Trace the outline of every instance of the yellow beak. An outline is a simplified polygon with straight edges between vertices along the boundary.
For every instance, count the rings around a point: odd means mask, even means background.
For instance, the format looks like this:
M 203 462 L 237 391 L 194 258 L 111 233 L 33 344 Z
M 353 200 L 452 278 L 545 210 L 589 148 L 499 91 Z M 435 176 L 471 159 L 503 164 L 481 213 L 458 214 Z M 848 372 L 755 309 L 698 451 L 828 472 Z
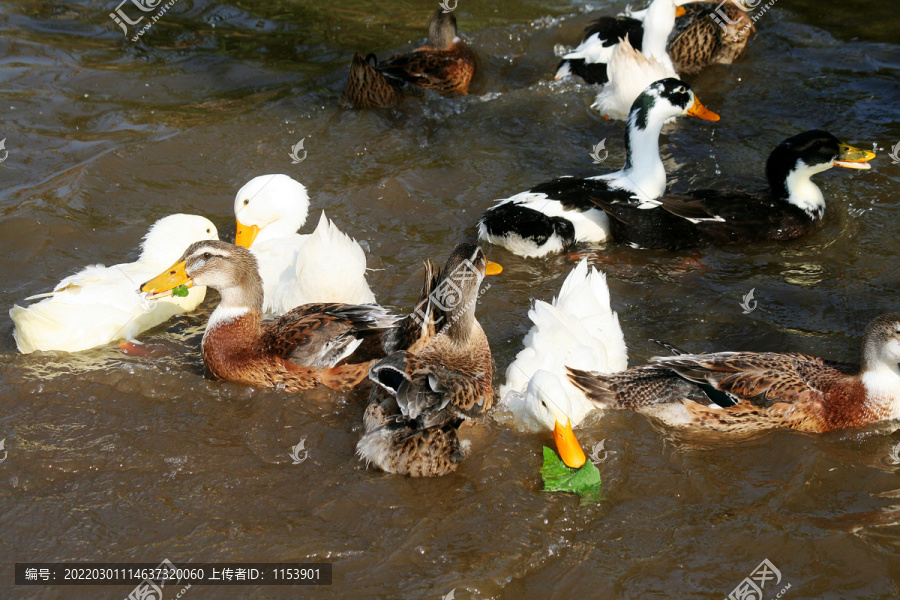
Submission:
M 485 275 L 496 275 L 501 273 L 504 268 L 500 265 L 490 261 L 486 261 L 486 266 Z
M 237 230 L 235 238 L 235 245 L 241 246 L 249 249 L 261 229 L 257 226 L 250 226 L 244 225 L 239 221 L 237 221 Z
M 140 288 L 141 292 L 151 293 L 150 299 L 154 299 L 171 295 L 171 291 L 176 287 L 183 285 L 189 288 L 193 286 L 193 280 L 185 273 L 186 261 L 181 261 L 176 263 L 164 272 L 156 277 L 144 283 Z
M 564 427 L 557 420 L 553 433 L 554 440 L 561 458 L 566 465 L 572 468 L 579 468 L 584 465 L 586 461 L 586 457 L 573 431 L 569 419 Z
M 871 167 L 868 162 L 876 157 L 876 153 L 853 147 L 843 143 L 839 145 L 840 151 L 838 158 L 833 161 L 833 165 L 846 168 L 859 169 L 870 169 Z
M 680 17 L 686 14 L 686 9 L 682 6 L 676 6 L 676 17 Z
M 720 116 L 703 106 L 699 99 L 695 95 L 693 104 L 688 110 L 686 114 L 692 116 L 697 117 L 701 119 L 715 122 L 720 120 Z

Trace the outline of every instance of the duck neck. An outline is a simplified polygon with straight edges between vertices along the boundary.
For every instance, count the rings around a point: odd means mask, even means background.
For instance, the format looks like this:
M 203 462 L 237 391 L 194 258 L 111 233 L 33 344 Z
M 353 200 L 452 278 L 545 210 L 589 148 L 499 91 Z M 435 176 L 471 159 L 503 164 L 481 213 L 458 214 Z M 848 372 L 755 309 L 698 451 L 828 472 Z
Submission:
M 666 50 L 667 42 L 669 36 L 674 26 L 674 7 L 671 20 L 665 18 L 669 15 L 660 15 L 653 12 L 649 13 L 644 23 L 644 31 L 641 45 L 643 54 L 648 58 L 652 58 L 663 64 L 671 64 L 671 61 Z
M 626 141 L 627 151 L 625 165 L 619 173 L 630 181 L 630 186 L 637 193 L 653 198 L 659 197 L 665 192 L 666 182 L 666 172 L 660 156 L 659 145 L 659 137 L 664 119 L 654 117 L 650 106 L 633 106 L 628 118 L 626 132 Z
M 220 328 L 225 327 L 240 319 L 246 327 L 249 319 L 254 329 L 261 329 L 261 318 L 263 302 L 263 291 L 261 279 L 257 273 L 251 273 L 246 281 L 220 289 L 216 288 L 222 299 L 210 317 L 204 336 L 204 342 L 210 333 Z
M 790 170 L 786 170 L 771 162 L 767 166 L 767 173 L 771 190 L 774 197 L 785 201 L 803 210 L 811 219 L 818 220 L 823 217 L 825 209 L 825 200 L 820 188 L 811 180 L 812 176 L 832 167 L 828 163 L 812 166 L 806 164 L 799 158 Z

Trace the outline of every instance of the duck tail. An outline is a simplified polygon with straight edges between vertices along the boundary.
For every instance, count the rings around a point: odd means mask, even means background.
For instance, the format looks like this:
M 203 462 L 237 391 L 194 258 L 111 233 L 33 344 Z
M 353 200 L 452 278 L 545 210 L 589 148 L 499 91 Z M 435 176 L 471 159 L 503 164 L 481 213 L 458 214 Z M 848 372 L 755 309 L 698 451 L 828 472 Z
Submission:
M 337 391 L 348 391 L 353 389 L 367 379 L 370 366 L 376 362 L 373 360 L 368 362 L 349 364 L 323 369 L 320 374 L 320 380 L 323 385 Z
M 344 104 L 357 108 L 379 108 L 388 107 L 398 103 L 401 98 L 401 90 L 376 68 L 377 60 L 374 54 L 369 54 L 365 59 L 355 51 L 350 64 L 348 81 L 341 99 Z

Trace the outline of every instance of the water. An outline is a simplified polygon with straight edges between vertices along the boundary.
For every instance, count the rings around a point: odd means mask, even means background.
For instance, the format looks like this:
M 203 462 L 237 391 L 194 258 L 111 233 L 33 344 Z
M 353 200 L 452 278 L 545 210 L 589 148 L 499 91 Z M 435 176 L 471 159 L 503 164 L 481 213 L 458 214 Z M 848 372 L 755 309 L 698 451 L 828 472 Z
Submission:
M 900 438 L 892 425 L 819 436 L 775 432 L 743 441 L 675 433 L 638 414 L 612 413 L 595 418 L 579 435 L 587 448 L 604 438 L 611 455 L 601 467 L 606 495 L 603 504 L 579 509 L 576 498 L 541 494 L 538 467 L 548 436 L 519 434 L 505 425 L 504 415 L 466 429 L 474 452 L 456 474 L 436 480 L 411 480 L 366 470 L 354 456 L 365 392 L 345 396 L 323 390 L 297 396 L 206 380 L 197 350 L 210 305 L 145 336 L 154 357 L 125 356 L 113 346 L 79 354 L 17 355 L 8 318 L 0 321 L 0 439 L 5 438 L 8 458 L 0 467 L 0 598 L 123 598 L 130 588 L 13 588 L 14 561 L 325 561 L 334 563 L 334 585 L 301 591 L 314 598 L 442 598 L 455 589 L 455 598 L 724 598 L 767 557 L 781 572 L 784 598 L 894 598 L 900 596 L 900 478 L 889 456 Z M 422 41 L 433 2 L 177 2 L 137 46 L 127 41 L 108 17 L 115 3 L 30 1 L 0 3 L 0 97 L 8 157 L 0 168 L 0 252 L 5 280 L 0 299 L 8 307 L 89 263 L 135 259 L 137 242 L 154 220 L 176 211 L 211 217 L 225 238 L 235 233 L 231 208 L 235 191 L 254 175 L 284 171 L 308 185 L 313 205 L 308 231 L 322 209 L 369 248 L 370 283 L 382 303 L 409 310 L 420 287 L 422 258 L 443 261 L 455 243 L 473 237 L 476 217 L 495 200 L 557 175 L 614 171 L 624 163 L 623 127 L 590 114 L 591 89 L 574 83 L 551 84 L 555 44 L 573 44 L 595 9 L 623 9 L 625 2 L 511 1 L 460 4 L 456 14 L 481 63 L 470 97 L 409 102 L 395 111 L 341 111 L 336 106 L 352 50 L 390 52 Z M 898 15 L 890 3 L 780 0 L 760 19 L 747 56 L 736 66 L 711 68 L 690 81 L 703 103 L 723 117 L 717 124 L 684 119 L 664 131 L 662 151 L 674 191 L 703 186 L 762 187 L 764 158 L 781 139 L 819 127 L 856 146 L 884 148 L 868 173 L 835 169 L 815 178 L 829 202 L 824 226 L 800 242 L 675 254 L 618 247 L 593 248 L 592 262 L 606 272 L 635 365 L 658 351 L 647 339 L 663 338 L 691 350 L 793 350 L 854 361 L 865 322 L 897 306 L 900 209 L 894 201 L 900 172 L 887 153 L 900 140 Z M 490 247 L 487 254 L 505 267 L 477 309 L 495 351 L 498 383 L 527 330 L 528 298 L 551 299 L 574 262 L 566 256 L 527 261 Z M 291 588 L 194 587 L 184 598 L 294 598 Z M 589 150 L 604 137 L 610 158 L 594 167 Z M 294 466 L 288 452 L 304 437 L 309 459 Z M 308 159 L 293 166 L 288 152 L 303 138 Z M 759 307 L 745 316 L 739 302 L 752 287 Z

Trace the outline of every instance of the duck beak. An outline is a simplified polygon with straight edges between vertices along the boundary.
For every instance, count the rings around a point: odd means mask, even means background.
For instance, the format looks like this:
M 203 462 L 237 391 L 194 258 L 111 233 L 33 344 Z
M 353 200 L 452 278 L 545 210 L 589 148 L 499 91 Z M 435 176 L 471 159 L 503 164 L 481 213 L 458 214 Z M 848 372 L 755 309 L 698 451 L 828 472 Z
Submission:
M 248 226 L 243 224 L 239 221 L 237 221 L 237 230 L 235 238 L 235 245 L 241 246 L 249 249 L 261 229 L 257 226 Z
M 686 9 L 682 6 L 678 5 L 680 6 L 676 6 L 676 13 L 675 11 L 676 18 L 679 17 L 684 16 L 686 13 Z
M 572 468 L 579 468 L 584 465 L 586 461 L 586 457 L 573 431 L 569 419 L 563 427 L 558 420 L 555 424 L 553 435 L 554 440 L 561 458 L 566 465 Z
M 140 291 L 150 294 L 149 298 L 154 299 L 171 295 L 174 288 L 183 285 L 189 288 L 194 285 L 193 281 L 186 273 L 186 261 L 183 260 L 178 262 L 158 276 L 148 281 L 141 285 Z
M 490 261 L 486 261 L 485 275 L 496 275 L 501 273 L 504 268 L 500 265 Z
M 847 144 L 841 143 L 839 147 L 840 151 L 838 158 L 833 161 L 833 166 L 855 169 L 872 169 L 868 162 L 876 157 L 876 154 L 873 152 L 853 147 Z
M 695 95 L 693 104 L 685 114 L 705 120 L 715 122 L 720 120 L 720 116 L 712 111 L 706 108 Z

